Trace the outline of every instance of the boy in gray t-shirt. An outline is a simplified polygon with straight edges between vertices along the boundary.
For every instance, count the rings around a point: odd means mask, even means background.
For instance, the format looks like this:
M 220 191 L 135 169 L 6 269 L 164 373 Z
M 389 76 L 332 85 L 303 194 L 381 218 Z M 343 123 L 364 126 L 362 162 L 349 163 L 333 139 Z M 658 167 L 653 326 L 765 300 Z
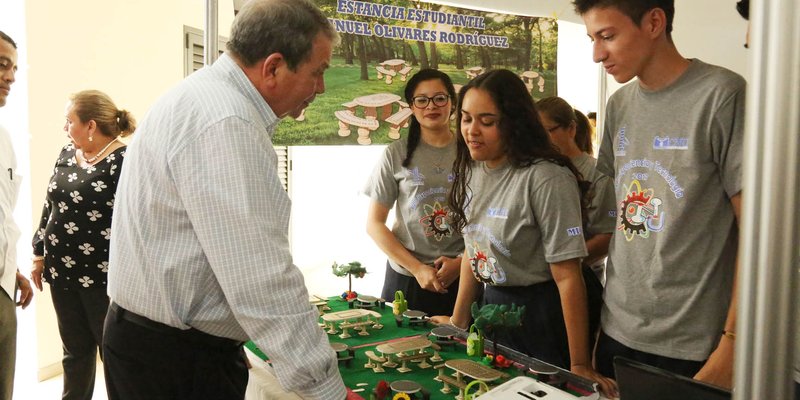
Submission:
M 741 189 L 741 169 L 745 84 L 741 77 L 725 69 L 681 57 L 670 37 L 674 6 L 671 0 L 633 2 L 586 0 L 574 0 L 576 11 L 582 16 L 594 45 L 594 58 L 620 83 L 639 78 L 616 92 L 609 101 L 597 169 L 614 177 L 619 227 L 610 246 L 601 335 L 595 357 L 600 373 L 613 374 L 613 357 L 620 355 L 725 387 L 731 387 L 735 320 L 735 299 L 732 295 L 735 274 Z

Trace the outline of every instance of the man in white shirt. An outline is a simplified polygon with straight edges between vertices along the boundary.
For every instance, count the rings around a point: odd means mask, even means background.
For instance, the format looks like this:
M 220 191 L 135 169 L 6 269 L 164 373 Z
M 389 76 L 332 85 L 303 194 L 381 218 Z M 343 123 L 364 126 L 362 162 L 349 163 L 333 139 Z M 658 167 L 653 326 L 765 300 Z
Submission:
M 234 19 L 227 51 L 211 66 L 200 69 L 157 101 L 139 126 L 127 153 L 118 188 L 112 229 L 108 289 L 113 302 L 106 319 L 103 352 L 109 399 L 243 399 L 248 376 L 240 344 L 250 338 L 268 355 L 282 387 L 310 399 L 344 399 L 346 392 L 326 334 L 317 325 L 318 313 L 310 304 L 302 275 L 292 260 L 288 242 L 289 200 L 277 176 L 277 158 L 271 140 L 276 124 L 286 115 L 298 116 L 324 88 L 323 76 L 339 36 L 318 8 L 307 0 L 249 0 Z
M 10 400 L 12 396 L 16 356 L 16 327 L 15 300 L 16 288 L 20 287 L 21 295 L 16 305 L 25 308 L 30 304 L 33 294 L 29 281 L 17 270 L 16 255 L 16 247 L 19 231 L 13 219 L 13 213 L 22 177 L 16 174 L 16 160 L 8 133 L 0 125 L 0 164 L 2 176 L 0 180 L 0 288 L 0 358 L 0 400 Z M 15 82 L 15 75 L 17 68 L 17 44 L 7 35 L 0 30 L 0 107 L 5 106 L 11 85 Z

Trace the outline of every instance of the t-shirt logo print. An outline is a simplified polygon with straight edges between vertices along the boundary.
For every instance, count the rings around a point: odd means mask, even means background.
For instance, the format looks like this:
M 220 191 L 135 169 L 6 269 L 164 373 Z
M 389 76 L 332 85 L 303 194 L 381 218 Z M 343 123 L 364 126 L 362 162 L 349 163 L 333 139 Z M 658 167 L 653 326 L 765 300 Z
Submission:
M 661 199 L 654 196 L 653 188 L 642 190 L 639 180 L 633 180 L 626 191 L 625 199 L 621 203 L 620 215 L 621 219 L 621 223 L 617 229 L 623 232 L 627 241 L 631 241 L 637 236 L 644 238 L 648 238 L 651 232 L 658 232 L 663 230 L 665 213 L 662 208 L 663 203 Z
M 452 228 L 449 217 L 450 211 L 448 207 L 443 207 L 438 201 L 433 204 L 424 204 L 423 209 L 424 216 L 419 221 L 424 227 L 426 237 L 433 236 L 436 241 L 441 241 L 443 238 L 452 236 L 453 229 Z
M 469 258 L 470 266 L 475 277 L 481 281 L 490 284 L 498 284 L 506 282 L 506 275 L 502 268 L 497 265 L 497 260 L 496 258 L 477 248 L 477 244 L 469 250 L 473 250 L 473 256 Z
M 425 176 L 420 172 L 418 167 L 409 170 L 407 170 L 410 178 L 411 178 L 411 185 L 414 186 L 421 186 L 425 184 Z

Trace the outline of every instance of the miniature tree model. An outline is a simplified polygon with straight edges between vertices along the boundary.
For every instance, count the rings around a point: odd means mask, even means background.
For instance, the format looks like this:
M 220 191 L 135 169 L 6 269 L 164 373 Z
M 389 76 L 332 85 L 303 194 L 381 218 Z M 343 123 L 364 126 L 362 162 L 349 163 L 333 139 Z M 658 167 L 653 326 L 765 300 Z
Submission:
M 522 325 L 522 317 L 525 311 L 525 306 L 518 307 L 512 303 L 510 307 L 506 304 L 487 304 L 479 308 L 475 302 L 471 306 L 471 311 L 475 326 L 482 331 L 487 333 L 491 338 L 493 345 L 493 351 L 495 359 L 495 365 L 497 365 L 497 359 L 498 355 L 497 348 L 497 335 L 499 331 L 516 328 Z
M 348 276 L 349 285 L 346 294 L 345 299 L 349 300 L 355 298 L 355 294 L 352 290 L 352 277 L 363 278 L 367 271 L 365 267 L 362 266 L 360 262 L 354 261 L 347 264 L 337 264 L 335 261 L 332 266 L 332 273 L 338 277 Z

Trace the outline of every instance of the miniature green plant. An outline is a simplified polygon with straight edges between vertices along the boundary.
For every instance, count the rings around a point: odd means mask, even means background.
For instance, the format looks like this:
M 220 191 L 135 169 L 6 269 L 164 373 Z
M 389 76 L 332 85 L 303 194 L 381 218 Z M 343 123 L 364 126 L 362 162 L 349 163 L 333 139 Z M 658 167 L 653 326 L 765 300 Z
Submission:
M 477 303 L 473 302 L 471 309 L 471 313 L 476 327 L 490 336 L 493 343 L 493 352 L 496 360 L 498 354 L 497 349 L 497 335 L 499 331 L 516 328 L 522 325 L 522 318 L 525 312 L 525 306 L 517 307 L 513 302 L 510 306 L 507 304 L 487 304 L 479 308 Z
M 366 268 L 362 266 L 360 262 L 354 261 L 347 264 L 339 264 L 334 262 L 332 266 L 332 273 L 338 277 L 348 276 L 349 285 L 348 289 L 348 293 L 352 292 L 352 277 L 356 275 L 356 278 L 363 278 L 367 272 Z

